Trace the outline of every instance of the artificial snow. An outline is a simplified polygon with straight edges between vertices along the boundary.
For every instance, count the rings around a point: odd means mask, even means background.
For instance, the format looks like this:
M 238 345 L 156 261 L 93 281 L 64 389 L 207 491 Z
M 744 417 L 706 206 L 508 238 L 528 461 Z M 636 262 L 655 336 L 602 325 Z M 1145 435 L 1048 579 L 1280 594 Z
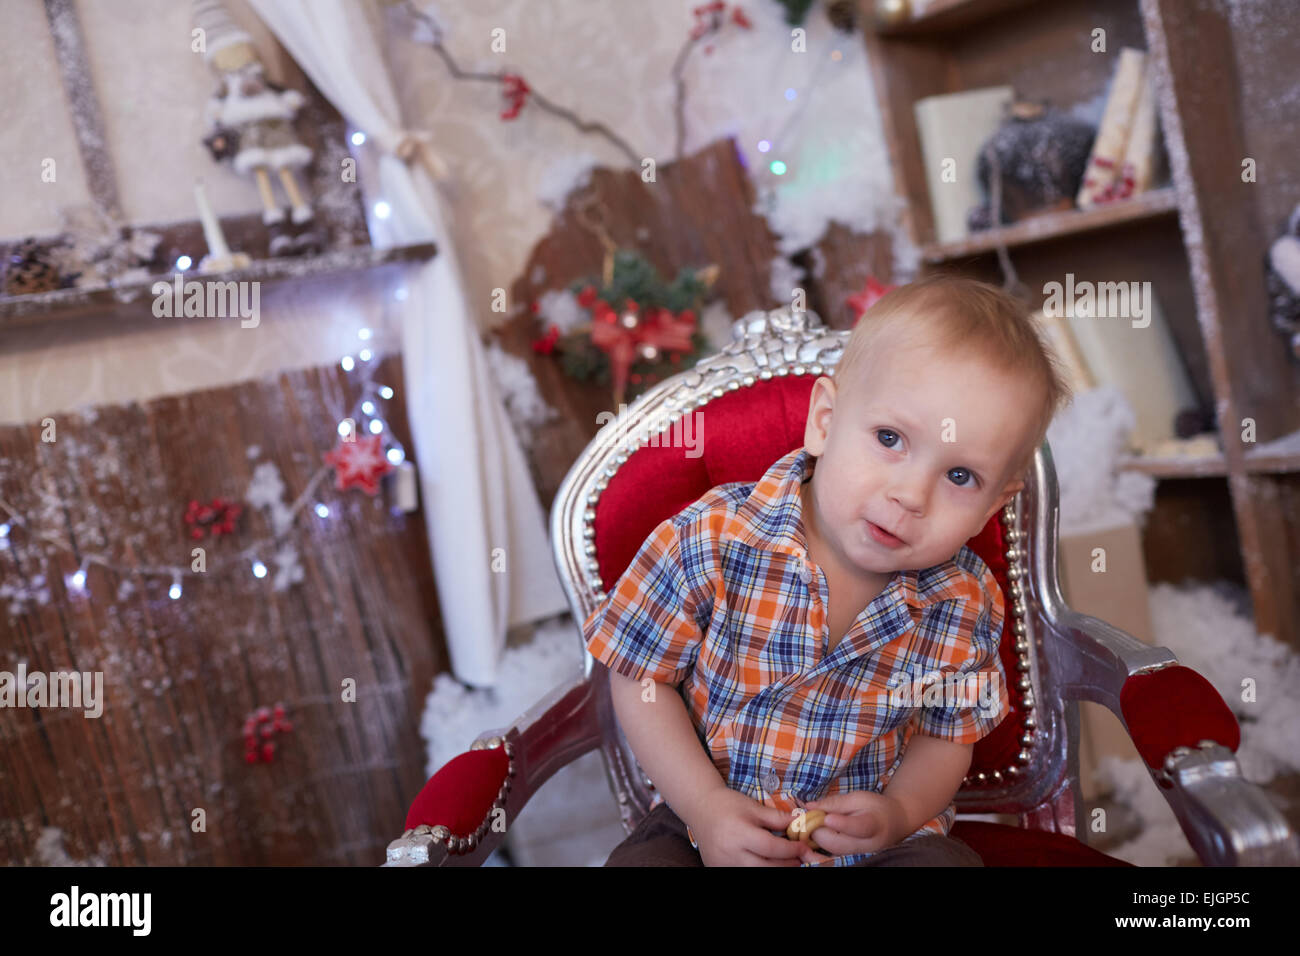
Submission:
M 1060 494 L 1060 536 L 1072 536 L 1114 526 L 1135 523 L 1141 526 L 1154 501 L 1156 482 L 1152 476 L 1116 468 L 1119 458 L 1127 454 L 1127 437 L 1137 423 L 1133 408 L 1118 388 L 1109 385 L 1077 393 L 1071 405 L 1058 414 L 1048 429 L 1047 438 L 1053 461 Z
M 578 302 L 576 295 L 566 288 L 559 290 L 548 290 L 538 297 L 539 314 L 546 326 L 555 325 L 563 336 L 572 332 L 591 321 L 590 315 Z
M 270 520 L 274 537 L 279 538 L 291 527 L 295 515 L 284 499 L 285 487 L 277 466 L 271 462 L 261 462 L 255 468 L 244 496 L 250 506 L 264 509 Z M 275 574 L 272 580 L 273 591 L 280 592 L 303 580 L 304 575 L 297 548 L 290 540 L 280 542 L 273 559 Z
M 566 154 L 549 164 L 543 172 L 535 194 L 540 203 L 557 213 L 562 212 L 569 195 L 573 192 L 586 187 L 590 182 L 591 170 L 599 164 L 597 158 L 588 152 Z
M 736 320 L 731 314 L 724 300 L 719 298 L 708 303 L 704 306 L 699 319 L 699 329 L 714 352 L 720 351 L 732 342 L 733 325 Z
M 271 462 L 262 462 L 255 467 L 253 475 L 245 492 L 244 498 L 251 507 L 266 509 L 272 525 L 273 533 L 277 537 L 289 528 L 293 519 L 293 514 L 284 500 L 285 487 L 277 466 Z
M 784 256 L 778 255 L 771 260 L 769 267 L 769 295 L 782 306 L 790 306 L 796 289 L 805 288 L 805 271 L 800 267 Z
M 558 417 L 558 412 L 544 400 L 526 361 L 505 352 L 494 340 L 485 350 L 486 360 L 516 434 L 525 448 L 531 447 L 536 430 L 539 426 Z
M 35 850 L 37 865 L 41 866 L 58 867 L 76 866 L 81 867 L 103 867 L 107 864 L 97 856 L 87 860 L 77 860 L 69 856 L 63 845 L 63 832 L 59 827 L 42 827 L 40 836 L 36 839 Z

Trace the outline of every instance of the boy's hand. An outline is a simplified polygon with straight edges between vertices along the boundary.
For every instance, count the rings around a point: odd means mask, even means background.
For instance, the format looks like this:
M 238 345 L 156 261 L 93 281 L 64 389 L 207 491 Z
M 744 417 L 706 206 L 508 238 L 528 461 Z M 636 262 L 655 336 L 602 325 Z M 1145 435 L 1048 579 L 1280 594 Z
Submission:
M 801 844 L 800 860 L 814 865 L 828 861 L 831 857 L 857 853 L 876 852 L 893 845 L 908 835 L 906 811 L 897 799 L 871 791 L 855 791 L 828 796 L 805 804 L 808 810 L 823 810 L 827 814 L 823 824 L 814 831 L 813 838 L 826 853 L 821 853 Z
M 768 866 L 799 867 L 802 852 L 800 844 L 774 834 L 773 829 L 783 833 L 788 823 L 788 817 L 782 810 L 767 806 L 742 793 L 726 787 L 710 792 L 705 809 L 690 826 L 705 866 Z

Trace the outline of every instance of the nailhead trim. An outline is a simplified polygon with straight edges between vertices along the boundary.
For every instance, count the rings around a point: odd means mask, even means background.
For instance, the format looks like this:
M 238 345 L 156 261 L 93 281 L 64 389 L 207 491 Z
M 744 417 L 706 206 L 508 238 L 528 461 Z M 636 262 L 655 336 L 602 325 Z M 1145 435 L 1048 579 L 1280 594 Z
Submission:
M 460 855 L 471 852 L 476 849 L 480 841 L 491 825 L 492 816 L 495 810 L 503 809 L 516 772 L 513 743 L 499 736 L 494 736 L 486 740 L 478 739 L 471 744 L 470 750 L 476 750 L 504 748 L 508 759 L 508 768 L 506 776 L 491 807 L 478 827 L 467 836 L 459 836 L 452 834 L 449 828 L 444 825 L 438 825 L 431 828 L 426 825 L 422 825 L 407 833 L 421 834 L 425 833 L 431 836 L 434 843 L 444 843 L 450 853 Z
M 1008 563 L 1007 575 L 1010 593 L 1009 611 L 1012 618 L 1012 630 L 1016 637 L 1015 647 L 1017 652 L 1016 670 L 1020 675 L 1016 685 L 1022 692 L 1022 707 L 1025 713 L 1022 725 L 1025 730 L 1020 739 L 1021 748 L 1013 764 L 989 773 L 982 772 L 964 777 L 962 787 L 976 787 L 1003 784 L 1006 777 L 1017 778 L 1023 767 L 1031 761 L 1031 751 L 1038 741 L 1036 718 L 1034 714 L 1035 703 L 1032 691 L 1030 648 L 1027 632 L 1025 595 L 1022 580 L 1027 574 L 1024 564 L 1025 552 L 1021 544 L 1024 534 L 1017 526 L 1017 514 L 1013 500 L 1001 512 L 1007 544 L 1004 554 Z

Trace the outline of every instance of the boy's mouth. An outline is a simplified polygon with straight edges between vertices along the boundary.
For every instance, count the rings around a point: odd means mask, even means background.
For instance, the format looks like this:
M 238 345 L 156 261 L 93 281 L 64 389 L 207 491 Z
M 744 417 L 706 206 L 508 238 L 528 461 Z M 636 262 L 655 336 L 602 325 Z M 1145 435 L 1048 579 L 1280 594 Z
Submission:
M 898 547 L 907 543 L 895 535 L 881 527 L 867 520 L 868 530 L 874 540 L 884 545 L 891 547 Z

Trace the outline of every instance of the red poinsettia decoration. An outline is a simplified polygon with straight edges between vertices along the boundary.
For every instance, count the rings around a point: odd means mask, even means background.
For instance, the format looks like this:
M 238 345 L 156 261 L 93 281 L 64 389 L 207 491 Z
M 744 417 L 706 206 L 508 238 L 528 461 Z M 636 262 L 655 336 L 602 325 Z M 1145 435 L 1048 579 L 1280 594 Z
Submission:
M 352 441 L 340 440 L 334 449 L 322 456 L 325 462 L 334 466 L 336 470 L 336 488 L 341 491 L 356 485 L 372 496 L 378 493 L 380 477 L 394 470 L 383 451 L 380 436 L 372 435 Z
M 687 309 L 676 315 L 661 307 L 651 308 L 641 316 L 639 304 L 629 299 L 621 316 L 602 300 L 596 299 L 592 305 L 595 317 L 591 331 L 591 342 L 609 356 L 616 403 L 621 403 L 632 364 L 640 357 L 655 358 L 661 352 L 689 352 L 692 347 L 692 335 L 697 324 L 694 310 Z
M 503 90 L 503 96 L 507 104 L 507 109 L 499 115 L 502 120 L 512 120 L 518 116 L 525 103 L 531 88 L 521 76 L 515 74 L 507 73 L 502 76 Z
M 224 534 L 232 534 L 235 529 L 235 523 L 242 511 L 242 505 L 217 496 L 207 505 L 203 505 L 197 500 L 190 500 L 184 518 L 185 523 L 189 526 L 189 536 L 195 540 L 202 539 L 208 532 L 214 538 Z
M 866 283 L 861 291 L 848 297 L 847 302 L 853 313 L 854 318 L 853 322 L 854 326 L 866 311 L 888 292 L 897 287 L 893 285 L 885 285 L 879 282 L 872 276 L 868 276 Z

